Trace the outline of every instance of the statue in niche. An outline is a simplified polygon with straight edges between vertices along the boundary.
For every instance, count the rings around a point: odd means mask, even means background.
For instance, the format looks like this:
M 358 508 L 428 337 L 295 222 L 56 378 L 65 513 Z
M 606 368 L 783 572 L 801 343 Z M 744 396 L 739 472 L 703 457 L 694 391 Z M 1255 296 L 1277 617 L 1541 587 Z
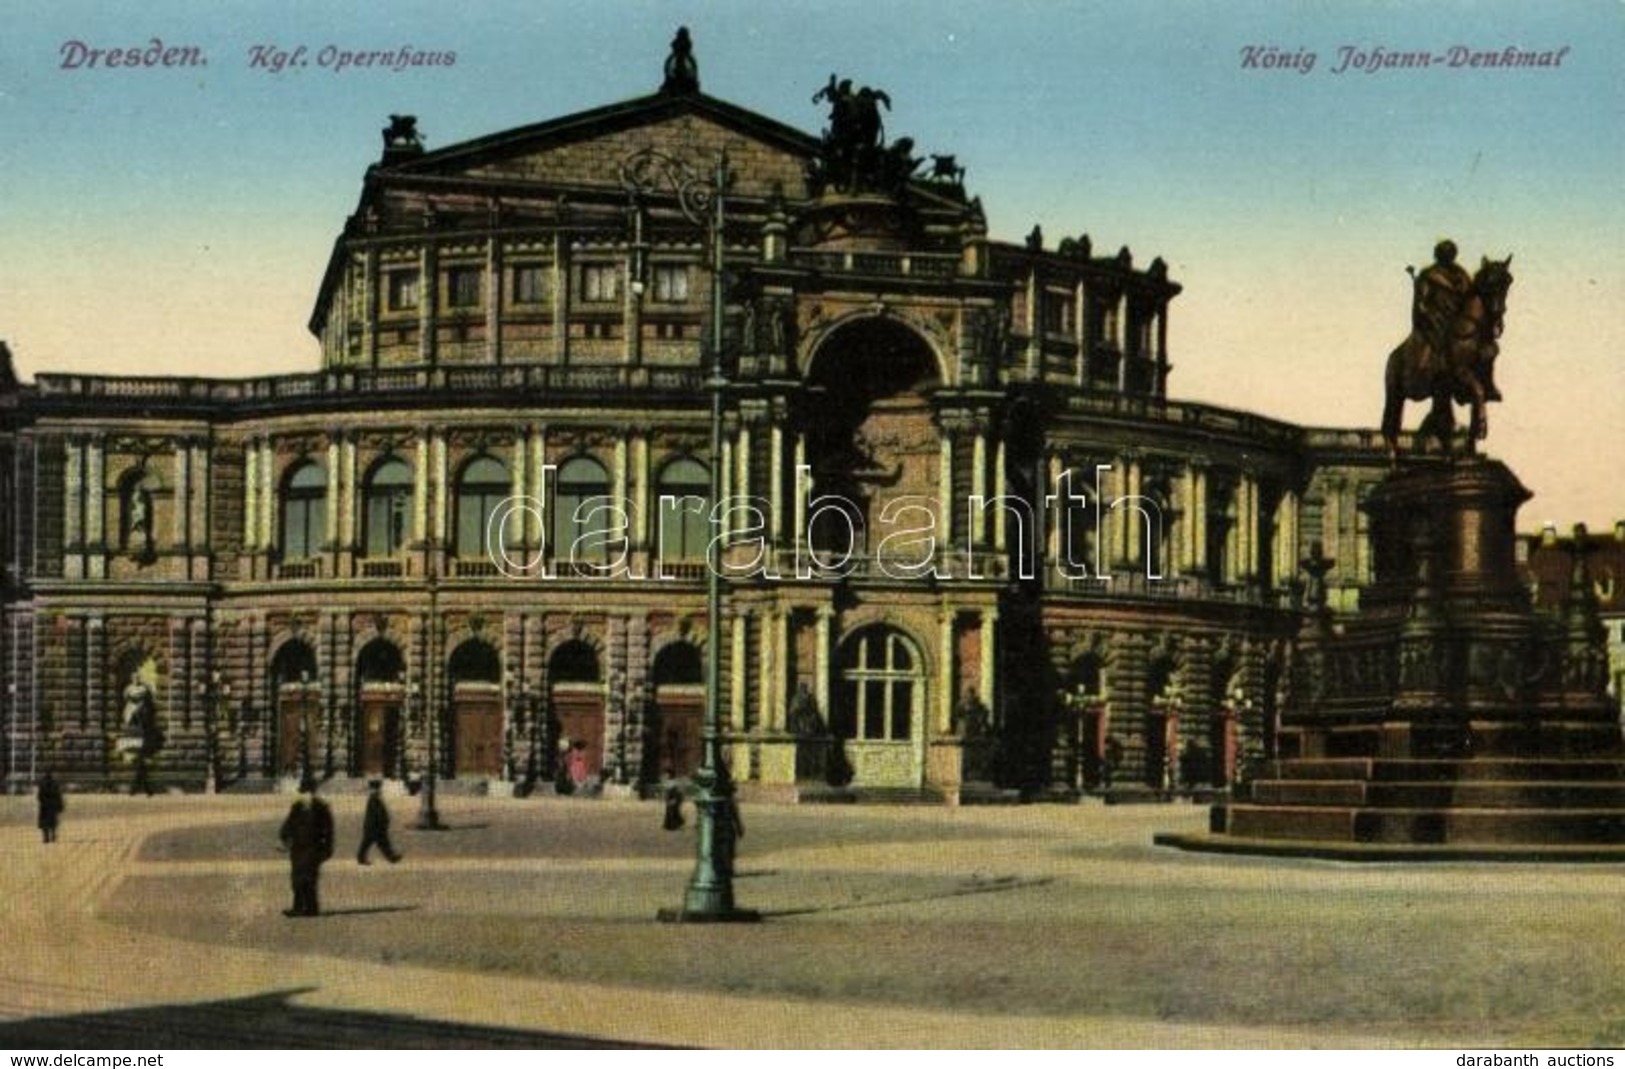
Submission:
M 967 688 L 964 695 L 954 709 L 952 733 L 970 739 L 982 737 L 988 733 L 990 726 L 989 720 L 990 712 L 974 689 Z
M 826 734 L 824 723 L 818 709 L 818 703 L 805 682 L 801 682 L 790 704 L 787 717 L 789 730 L 796 736 L 805 738 L 822 736 Z

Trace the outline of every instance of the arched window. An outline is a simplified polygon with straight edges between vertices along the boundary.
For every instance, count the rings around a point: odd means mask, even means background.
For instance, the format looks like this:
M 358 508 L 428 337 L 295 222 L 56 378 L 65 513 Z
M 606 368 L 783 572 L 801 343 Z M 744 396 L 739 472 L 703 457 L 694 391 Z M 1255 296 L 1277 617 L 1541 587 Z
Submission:
M 656 502 L 659 519 L 659 552 L 662 560 L 691 561 L 704 559 L 711 535 L 710 512 L 710 474 L 707 466 L 692 458 L 682 456 L 666 464 L 659 477 Z
M 455 551 L 460 558 L 471 558 L 493 554 L 494 547 L 487 544 L 494 536 L 489 527 L 499 505 L 511 495 L 510 471 L 501 461 L 489 456 L 480 456 L 469 462 L 463 470 L 457 488 Z
M 841 689 L 839 705 L 833 710 L 831 729 L 841 738 L 871 741 L 906 741 L 912 736 L 914 711 L 923 708 L 923 673 L 907 639 L 899 631 L 877 625 L 858 632 L 845 643 L 840 661 Z
M 313 461 L 307 461 L 296 466 L 285 480 L 282 506 L 281 549 L 284 559 L 296 559 L 314 556 L 320 551 L 325 535 L 327 474 L 322 465 Z
M 368 479 L 364 497 L 365 555 L 373 557 L 392 556 L 405 547 L 408 518 L 412 510 L 414 490 L 412 468 L 400 458 L 389 458 L 379 464 Z
M 578 456 L 560 465 L 551 521 L 552 549 L 555 559 L 561 562 L 604 563 L 609 558 L 612 541 L 617 529 L 610 512 L 610 487 L 606 471 L 600 463 L 590 457 Z

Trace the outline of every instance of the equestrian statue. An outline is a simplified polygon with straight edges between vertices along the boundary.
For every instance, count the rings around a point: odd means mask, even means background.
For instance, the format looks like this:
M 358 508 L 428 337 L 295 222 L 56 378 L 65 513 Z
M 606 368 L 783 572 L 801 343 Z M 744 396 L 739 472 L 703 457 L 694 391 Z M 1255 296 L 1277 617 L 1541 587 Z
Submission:
M 1432 400 L 1432 407 L 1418 431 L 1418 448 L 1430 437 L 1436 439 L 1445 455 L 1453 453 L 1455 420 L 1452 404 L 1470 405 L 1471 415 L 1467 447 L 1470 454 L 1487 432 L 1486 403 L 1502 399 L 1493 379 L 1508 291 L 1514 279 L 1509 270 L 1512 255 L 1503 260 L 1483 259 L 1477 272 L 1471 275 L 1456 262 L 1457 250 L 1453 241 L 1443 240 L 1434 249 L 1435 262 L 1419 273 L 1407 267 L 1415 282 L 1411 334 L 1389 355 L 1385 375 L 1386 398 L 1381 430 L 1392 461 L 1397 462 L 1402 411 L 1406 400 Z

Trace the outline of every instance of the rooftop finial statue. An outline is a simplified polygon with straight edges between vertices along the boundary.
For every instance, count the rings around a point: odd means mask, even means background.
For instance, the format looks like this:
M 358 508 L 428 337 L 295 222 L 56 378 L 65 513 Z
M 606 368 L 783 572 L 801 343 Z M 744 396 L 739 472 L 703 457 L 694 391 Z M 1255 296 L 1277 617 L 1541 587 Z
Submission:
M 1509 269 L 1512 256 L 1498 261 L 1484 258 L 1473 276 L 1456 263 L 1457 251 L 1454 241 L 1442 240 L 1434 249 L 1435 262 L 1419 273 L 1408 267 L 1414 281 L 1411 333 L 1389 356 L 1385 374 L 1386 400 L 1381 429 L 1391 457 L 1396 463 L 1402 410 L 1405 400 L 1431 400 L 1432 406 L 1419 431 L 1419 445 L 1429 437 L 1436 439 L 1445 455 L 1452 452 L 1455 421 L 1452 403 L 1471 406 L 1468 451 L 1487 434 L 1486 402 L 1501 400 L 1493 379 L 1494 361 L 1498 353 L 1507 297 L 1513 278 Z
M 661 89 L 662 93 L 675 94 L 700 92 L 697 62 L 694 57 L 692 42 L 687 27 L 679 27 L 671 44 L 671 51 L 664 65 L 664 79 Z

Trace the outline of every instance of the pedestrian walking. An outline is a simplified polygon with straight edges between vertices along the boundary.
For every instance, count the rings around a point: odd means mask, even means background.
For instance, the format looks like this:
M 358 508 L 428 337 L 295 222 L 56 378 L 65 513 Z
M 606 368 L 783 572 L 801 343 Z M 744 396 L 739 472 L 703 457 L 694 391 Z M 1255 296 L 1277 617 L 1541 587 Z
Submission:
M 403 856 L 393 848 L 389 838 L 390 815 L 381 796 L 381 781 L 373 780 L 369 783 L 364 816 L 362 840 L 357 855 L 358 865 L 371 865 L 368 855 L 372 847 L 376 845 L 391 864 L 398 863 Z
M 280 830 L 280 840 L 290 857 L 293 904 L 283 915 L 291 917 L 313 917 L 319 914 L 318 885 L 321 864 L 332 856 L 334 847 L 334 828 L 331 810 L 325 802 L 315 796 L 313 787 L 303 785 Z
M 664 796 L 664 805 L 663 830 L 672 831 L 681 829 L 685 822 L 682 812 L 683 791 L 668 769 L 666 790 Z
M 57 830 L 60 817 L 65 808 L 65 803 L 60 787 L 51 772 L 46 771 L 39 780 L 37 788 L 38 814 L 38 826 L 41 831 L 44 843 L 54 843 L 57 839 Z

